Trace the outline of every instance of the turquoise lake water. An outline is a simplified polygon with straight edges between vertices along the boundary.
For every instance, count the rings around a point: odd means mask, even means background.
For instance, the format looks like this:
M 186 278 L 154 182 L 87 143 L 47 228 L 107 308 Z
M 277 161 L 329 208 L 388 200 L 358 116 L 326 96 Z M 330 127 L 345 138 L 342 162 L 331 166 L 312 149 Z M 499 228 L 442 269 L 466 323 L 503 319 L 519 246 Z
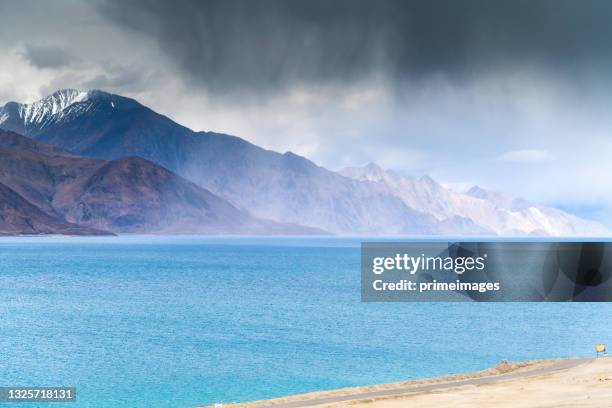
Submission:
M 203 404 L 261 399 L 311 391 L 432 376 L 486 368 L 505 358 L 516 360 L 592 355 L 595 342 L 612 342 L 612 304 L 562 303 L 384 303 L 360 303 L 359 240 L 343 238 L 232 238 L 131 236 L 102 238 L 0 238 L 0 386 L 77 386 L 77 402 L 66 407 L 193 407 Z

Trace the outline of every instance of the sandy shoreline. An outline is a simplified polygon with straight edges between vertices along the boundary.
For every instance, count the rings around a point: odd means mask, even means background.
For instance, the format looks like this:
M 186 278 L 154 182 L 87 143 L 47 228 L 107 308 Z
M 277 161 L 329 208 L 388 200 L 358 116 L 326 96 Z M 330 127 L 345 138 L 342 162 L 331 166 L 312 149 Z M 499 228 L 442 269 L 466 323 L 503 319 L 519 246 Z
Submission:
M 515 363 L 503 363 L 483 371 L 428 379 L 310 393 L 275 399 L 236 404 L 223 404 L 224 407 L 239 408 L 284 407 L 350 407 L 397 408 L 409 406 L 417 406 L 421 408 L 514 407 L 583 407 L 587 408 L 612 407 L 612 357 L 598 359 L 577 359 L 543 360 Z

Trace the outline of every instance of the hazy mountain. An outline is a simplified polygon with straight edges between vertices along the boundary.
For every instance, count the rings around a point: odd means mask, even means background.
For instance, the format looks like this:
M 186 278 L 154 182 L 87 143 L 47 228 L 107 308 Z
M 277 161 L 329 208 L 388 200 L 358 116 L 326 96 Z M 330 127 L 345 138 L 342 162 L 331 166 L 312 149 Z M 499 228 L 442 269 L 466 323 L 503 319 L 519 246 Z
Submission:
M 532 205 L 523 200 L 509 199 L 496 193 L 474 190 L 468 194 L 461 194 L 445 188 L 428 177 L 417 179 L 403 176 L 375 167 L 346 169 L 340 173 L 332 172 L 290 152 L 283 154 L 263 149 L 237 137 L 211 132 L 195 132 L 174 122 L 131 99 L 98 91 L 62 90 L 31 104 L 7 103 L 0 111 L 0 127 L 23 132 L 28 136 L 68 150 L 72 153 L 111 161 L 126 156 L 138 156 L 152 161 L 194 182 L 242 210 L 261 218 L 313 227 L 336 233 L 351 234 L 502 234 L 598 235 L 610 233 L 600 225 L 554 209 Z
M 65 221 L 60 218 L 52 216 L 44 212 L 37 207 L 26 200 L 20 195 L 13 190 L 1 183 L 0 184 L 0 235 L 44 235 L 51 234 L 74 235 L 106 235 L 108 233 L 94 229 L 73 224 Z
M 262 218 L 311 226 L 338 233 L 406 234 L 436 233 L 438 227 L 436 219 L 408 207 L 397 197 L 323 168 L 300 156 L 290 153 L 281 154 L 263 149 L 236 137 L 210 132 L 193 132 L 131 99 L 98 91 L 82 92 L 65 89 L 30 105 L 10 103 L 0 110 L 0 127 L 23 132 L 28 136 L 67 149 L 76 154 L 111 160 L 126 156 L 139 156 L 155 162 L 195 182 L 246 211 Z
M 158 165 L 139 157 L 128 157 L 110 161 L 106 161 L 70 155 L 64 151 L 10 132 L 0 131 L 0 181 L 25 200 L 48 215 L 73 223 L 115 232 L 159 232 L 245 234 L 278 233 L 312 233 L 320 231 L 258 219 L 237 208 L 206 190 Z
M 478 186 L 472 186 L 465 194 L 469 196 L 489 201 L 498 207 L 514 211 L 519 211 L 533 206 L 531 203 L 524 199 L 520 198 L 515 198 L 501 193 L 483 189 Z
M 533 234 L 542 235 L 606 235 L 610 233 L 606 228 L 595 222 L 582 219 L 557 209 L 535 205 L 524 200 L 510 197 L 503 194 L 474 187 L 465 194 L 458 193 L 439 184 L 429 177 L 415 178 L 402 176 L 393 171 L 385 170 L 372 163 L 366 166 L 346 168 L 340 172 L 345 176 L 371 183 L 400 198 L 408 205 L 418 210 L 429 213 L 444 223 L 452 222 L 451 229 L 458 223 L 457 217 L 464 221 L 469 219 L 472 223 L 462 227 L 480 228 L 484 231 L 501 235 Z M 462 230 L 460 224 L 457 229 Z

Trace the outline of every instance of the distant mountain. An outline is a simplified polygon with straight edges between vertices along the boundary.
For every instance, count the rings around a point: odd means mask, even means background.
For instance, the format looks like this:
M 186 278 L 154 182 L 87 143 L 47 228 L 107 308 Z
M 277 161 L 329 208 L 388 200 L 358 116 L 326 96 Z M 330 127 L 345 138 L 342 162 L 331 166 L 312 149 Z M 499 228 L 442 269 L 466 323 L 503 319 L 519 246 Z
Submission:
M 146 158 L 183 176 L 248 212 L 262 218 L 308 226 L 336 233 L 355 234 L 411 234 L 438 233 L 438 223 L 433 217 L 408 207 L 397 197 L 318 166 L 303 157 L 290 153 L 281 154 L 263 149 L 236 137 L 210 132 L 193 132 L 131 99 L 98 91 L 83 92 L 72 90 L 63 90 L 32 104 L 19 104 L 12 102 L 0 109 L 0 127 L 24 133 L 28 137 L 47 142 L 76 154 L 111 160 L 126 156 L 136 156 Z
M 478 186 L 472 186 L 465 194 L 472 197 L 486 200 L 494 204 L 495 206 L 509 210 L 516 211 L 520 211 L 533 206 L 531 203 L 524 199 L 511 197 L 502 193 L 486 190 Z
M 50 234 L 71 235 L 108 235 L 109 233 L 91 228 L 80 226 L 65 221 L 60 218 L 52 216 L 44 212 L 26 200 L 20 195 L 5 185 L 0 182 L 0 235 L 46 235 Z
M 429 213 L 442 222 L 451 222 L 454 226 L 461 220 L 468 223 L 463 228 L 469 227 L 477 233 L 479 227 L 481 231 L 501 235 L 525 235 L 529 234 L 558 236 L 565 235 L 609 235 L 609 231 L 598 223 L 582 219 L 557 209 L 532 204 L 523 199 L 510 197 L 503 194 L 474 187 L 464 194 L 448 189 L 426 176 L 419 179 L 400 175 L 395 172 L 383 169 L 371 162 L 368 166 L 346 168 L 340 172 L 345 176 L 371 183 L 400 198 L 409 206 L 418 210 Z
M 517 200 L 502 205 L 501 197 L 479 197 L 476 189 L 470 194 L 461 194 L 445 188 L 428 177 L 417 179 L 404 177 L 372 166 L 366 169 L 347 169 L 340 173 L 327 170 L 302 157 L 290 152 L 283 154 L 263 149 L 237 137 L 211 132 L 195 132 L 144 106 L 132 99 L 99 91 L 62 90 L 31 104 L 8 103 L 0 109 L 0 127 L 23 133 L 27 136 L 67 150 L 72 154 L 83 155 L 106 160 L 114 160 L 127 156 L 141 157 L 156 163 L 190 180 L 240 209 L 257 217 L 284 223 L 298 224 L 342 234 L 415 234 L 446 234 L 450 235 L 481 234 L 519 235 L 530 234 L 568 235 L 593 235 L 610 233 L 597 223 L 583 220 L 561 211 L 533 205 Z
M 302 227 L 261 220 L 237 208 L 206 190 L 147 160 L 136 157 L 128 157 L 110 161 L 74 156 L 65 151 L 10 132 L 0 131 L 0 182 L 16 193 L 20 198 L 47 215 L 71 223 L 108 231 L 128 233 L 203 233 L 212 234 L 311 233 L 322 232 Z

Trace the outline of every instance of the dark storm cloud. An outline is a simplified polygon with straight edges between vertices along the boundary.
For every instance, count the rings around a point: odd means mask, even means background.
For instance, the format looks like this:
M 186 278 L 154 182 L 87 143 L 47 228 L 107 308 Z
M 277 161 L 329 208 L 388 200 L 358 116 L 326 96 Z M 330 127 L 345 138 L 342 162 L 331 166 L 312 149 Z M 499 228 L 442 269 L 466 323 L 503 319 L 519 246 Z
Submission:
M 105 72 L 94 77 L 83 83 L 82 86 L 87 89 L 104 89 L 136 92 L 146 88 L 146 87 L 150 85 L 146 80 L 142 72 L 124 67 L 110 67 L 112 68 L 107 68 Z
M 295 82 L 349 81 L 376 73 L 392 80 L 414 79 L 434 73 L 460 79 L 488 71 L 525 65 L 572 74 L 606 72 L 612 59 L 611 43 L 612 33 L 612 2 L 605 0 L 464 0 L 460 1 L 358 0 L 187 0 L 172 2 L 162 0 L 130 1 L 108 0 L 101 7 L 102 13 L 118 25 L 155 38 L 165 52 L 177 62 L 187 76 L 212 89 L 234 87 L 273 88 Z
M 62 68 L 71 65 L 74 61 L 74 57 L 61 47 L 56 46 L 25 44 L 22 56 L 33 66 L 40 69 L 53 69 Z

